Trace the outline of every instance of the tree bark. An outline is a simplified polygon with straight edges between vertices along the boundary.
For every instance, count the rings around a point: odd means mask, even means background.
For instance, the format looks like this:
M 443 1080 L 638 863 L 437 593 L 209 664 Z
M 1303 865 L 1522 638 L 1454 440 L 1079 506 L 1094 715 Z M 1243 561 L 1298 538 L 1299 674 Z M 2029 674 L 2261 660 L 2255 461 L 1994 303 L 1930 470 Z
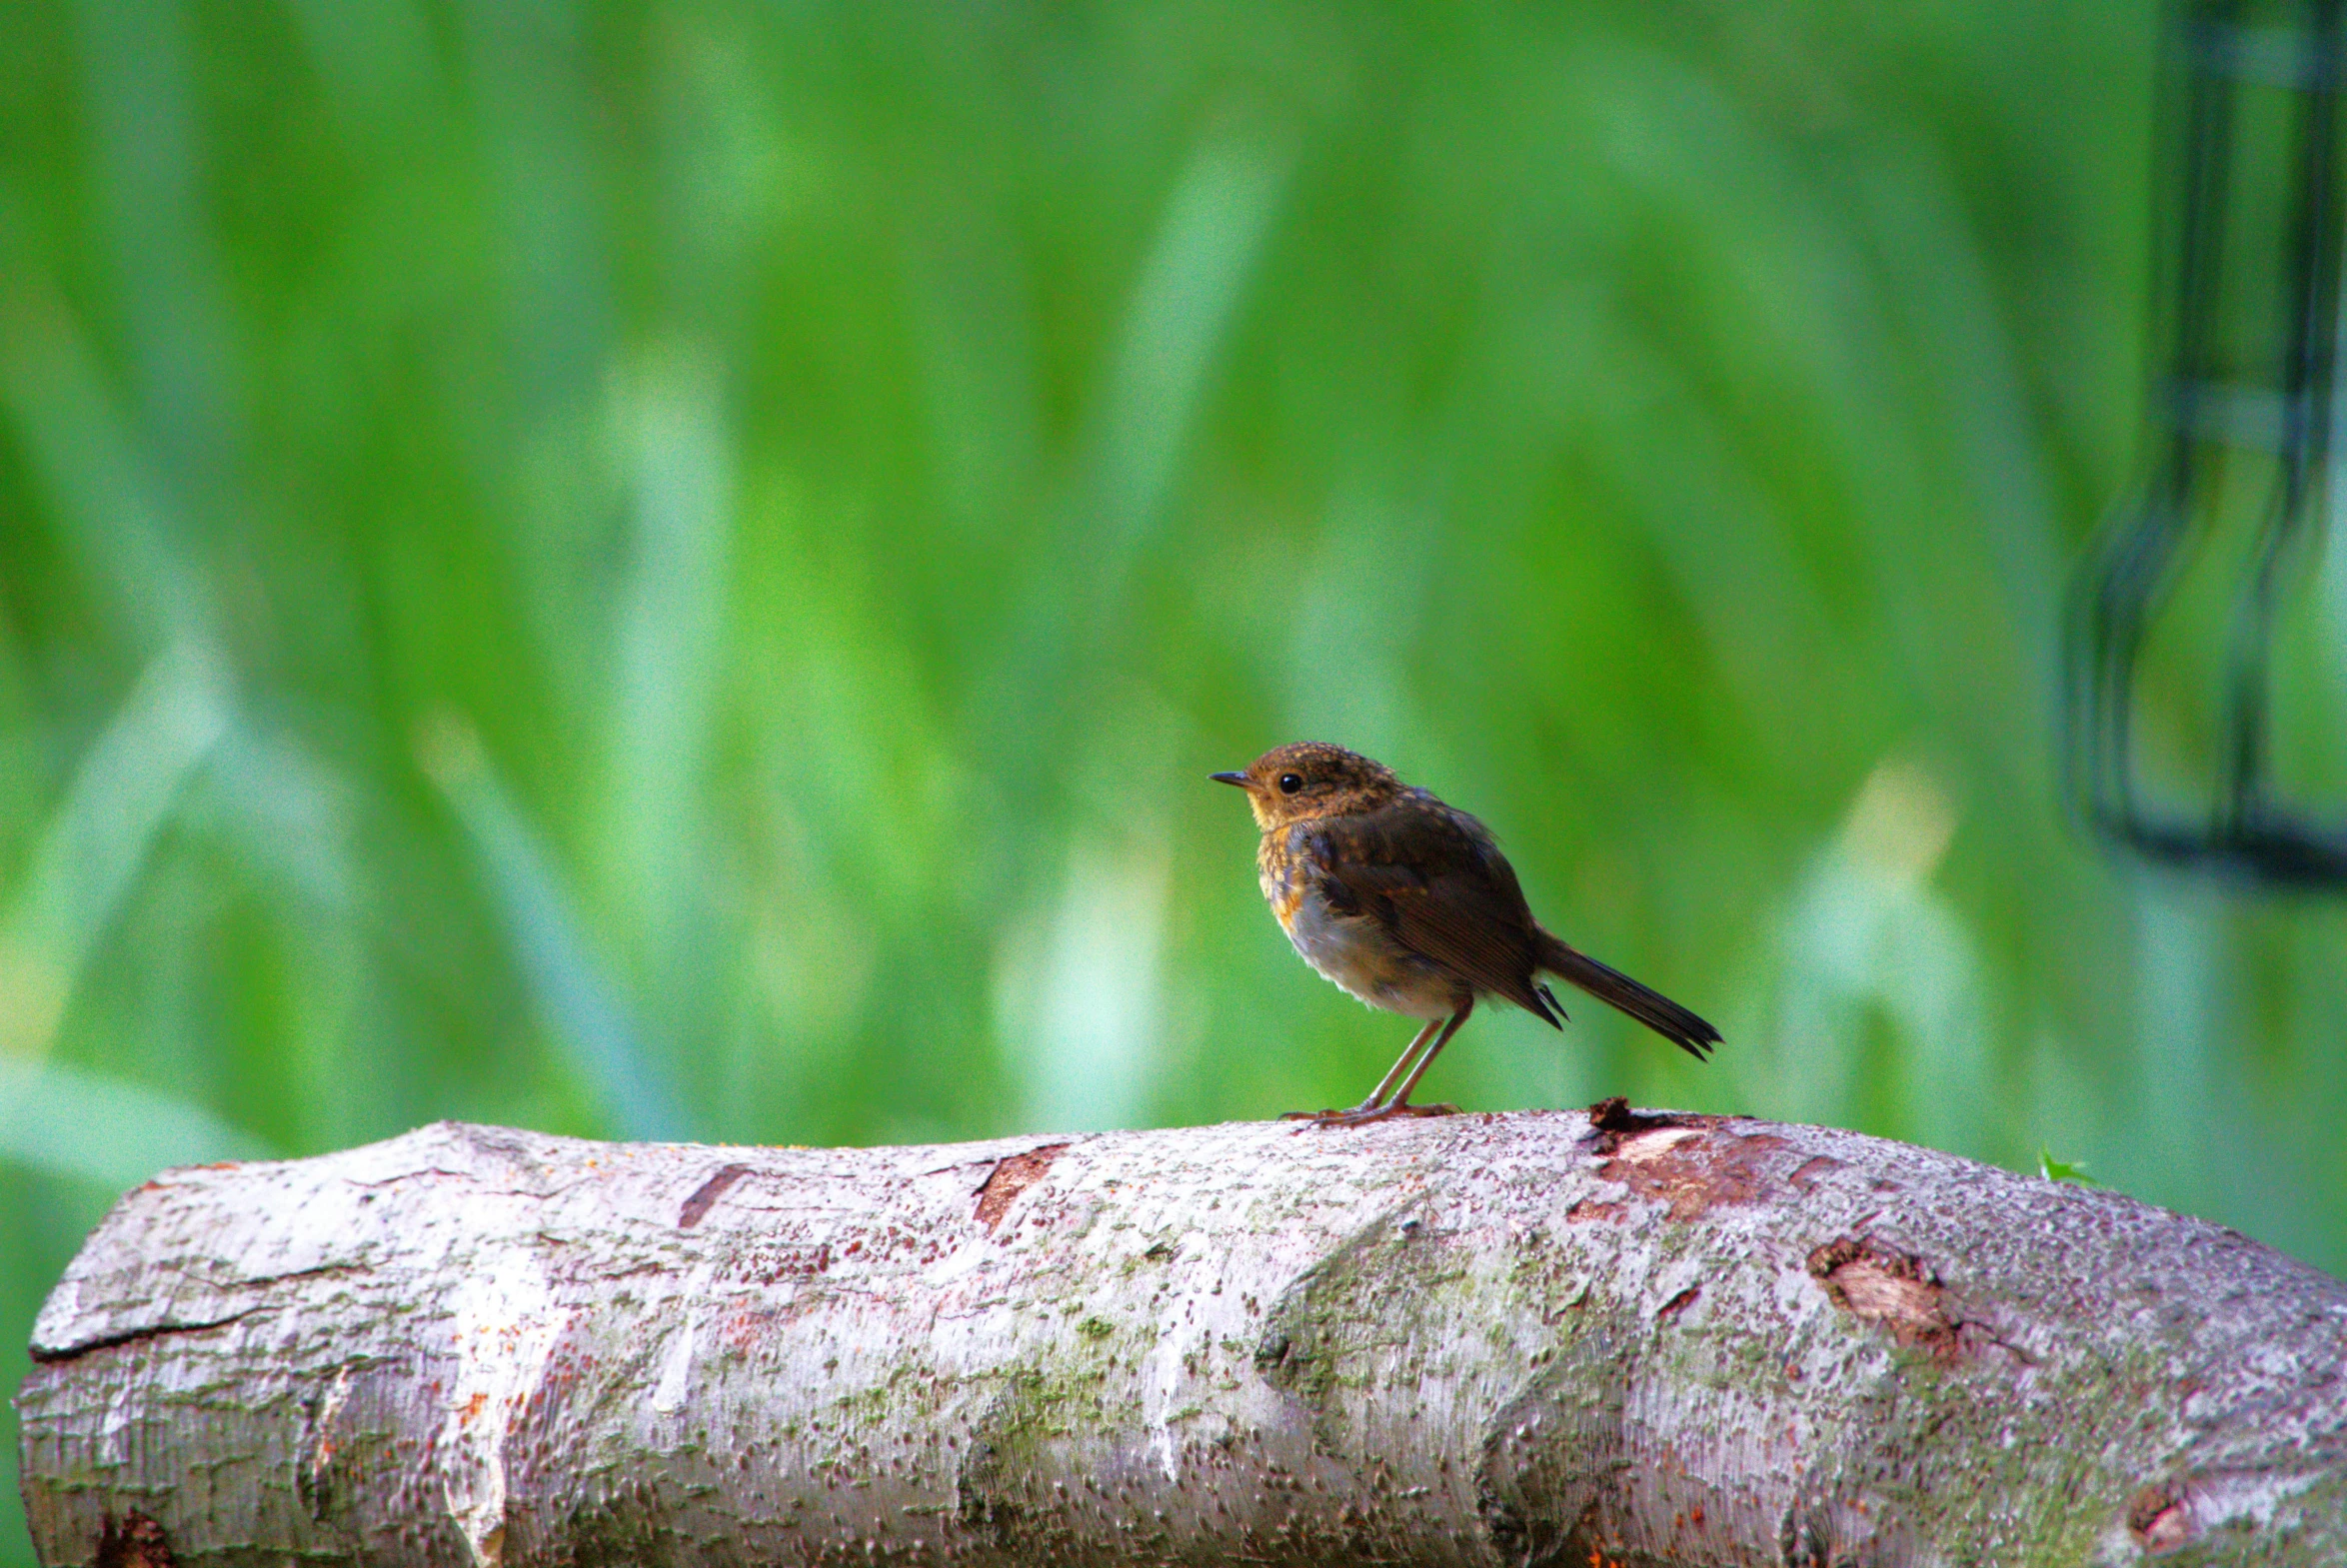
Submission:
M 2347 1286 L 2232 1232 L 2129 1200 L 1835 1130 L 1624 1110 L 1470 1115 L 1329 1131 L 1269 1123 L 871 1151 L 603 1144 L 451 1123 L 319 1159 L 173 1170 L 126 1196 L 82 1250 L 39 1317 L 21 1407 L 24 1501 L 47 1565 L 811 1563 L 2067 1564 L 2347 1562 Z

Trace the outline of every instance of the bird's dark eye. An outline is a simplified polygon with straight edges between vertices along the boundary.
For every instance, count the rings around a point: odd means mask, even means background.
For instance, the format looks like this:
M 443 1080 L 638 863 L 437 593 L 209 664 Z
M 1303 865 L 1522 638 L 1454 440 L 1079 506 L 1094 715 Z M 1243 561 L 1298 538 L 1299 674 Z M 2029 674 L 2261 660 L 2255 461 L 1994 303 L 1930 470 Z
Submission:
M 1299 775 L 1292 773 L 1280 775 L 1276 782 L 1279 788 L 1283 793 L 1292 794 L 1301 789 L 1304 782 Z

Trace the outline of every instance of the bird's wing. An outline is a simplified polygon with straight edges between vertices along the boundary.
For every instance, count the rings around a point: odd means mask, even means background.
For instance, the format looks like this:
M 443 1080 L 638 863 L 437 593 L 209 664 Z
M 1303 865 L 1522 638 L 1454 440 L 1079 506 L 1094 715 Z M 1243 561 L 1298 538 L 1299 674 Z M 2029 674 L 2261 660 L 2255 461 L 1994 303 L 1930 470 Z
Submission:
M 1475 990 L 1502 996 L 1554 1025 L 1558 1020 L 1552 1005 L 1533 984 L 1537 929 L 1511 868 L 1480 821 L 1428 797 L 1406 798 L 1376 811 L 1321 819 L 1310 829 L 1319 837 L 1324 895 L 1338 912 L 1372 914 L 1400 944 L 1446 968 Z

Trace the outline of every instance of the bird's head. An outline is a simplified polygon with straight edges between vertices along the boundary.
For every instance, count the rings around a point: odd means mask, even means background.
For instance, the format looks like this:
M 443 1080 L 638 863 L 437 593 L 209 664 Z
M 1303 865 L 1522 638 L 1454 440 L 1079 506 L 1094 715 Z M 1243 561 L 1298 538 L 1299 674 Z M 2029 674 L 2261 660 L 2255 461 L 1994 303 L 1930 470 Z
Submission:
M 1268 831 L 1300 820 L 1375 810 L 1400 795 L 1404 787 L 1389 768 L 1352 752 L 1326 743 L 1296 743 L 1268 751 L 1242 772 L 1212 774 L 1209 778 L 1244 789 L 1259 827 Z

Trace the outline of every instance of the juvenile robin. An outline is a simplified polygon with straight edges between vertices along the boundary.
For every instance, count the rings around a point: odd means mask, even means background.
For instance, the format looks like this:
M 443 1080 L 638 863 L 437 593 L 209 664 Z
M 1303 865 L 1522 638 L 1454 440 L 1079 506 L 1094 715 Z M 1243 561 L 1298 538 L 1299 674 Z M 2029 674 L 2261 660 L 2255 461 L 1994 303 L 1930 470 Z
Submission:
M 1427 1067 L 1484 995 L 1501 996 L 1559 1029 L 1565 1013 L 1538 973 L 1552 973 L 1636 1019 L 1702 1061 L 1720 1035 L 1697 1014 L 1563 942 L 1532 916 L 1513 870 L 1482 823 L 1423 789 L 1405 785 L 1384 766 L 1334 745 L 1301 742 L 1267 752 L 1243 772 L 1213 773 L 1212 779 L 1244 789 L 1261 833 L 1257 856 L 1261 890 L 1296 949 L 1317 972 L 1369 1005 L 1427 1021 L 1367 1099 L 1351 1109 L 1289 1114 L 1322 1125 L 1354 1126 L 1394 1116 L 1454 1113 L 1452 1105 L 1410 1106 L 1408 1097 Z

